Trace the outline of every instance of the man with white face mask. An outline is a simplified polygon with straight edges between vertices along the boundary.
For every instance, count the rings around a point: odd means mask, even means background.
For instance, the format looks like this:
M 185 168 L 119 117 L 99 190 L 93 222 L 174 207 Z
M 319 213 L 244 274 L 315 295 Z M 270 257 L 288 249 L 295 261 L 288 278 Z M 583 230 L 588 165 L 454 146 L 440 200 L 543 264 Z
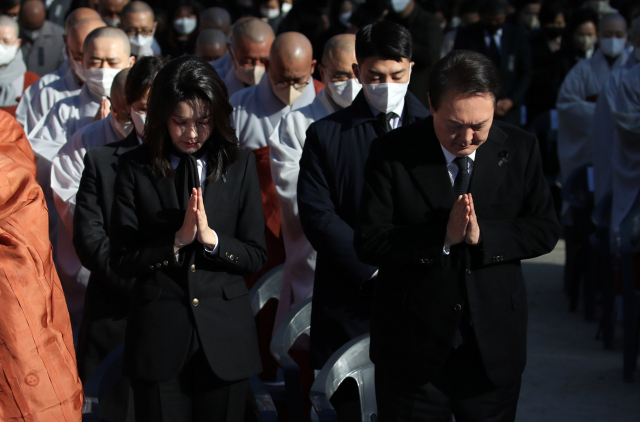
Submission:
M 284 249 L 280 228 L 281 222 L 280 211 L 271 174 L 269 151 L 269 138 L 284 115 L 293 110 L 307 106 L 315 99 L 316 93 L 322 89 L 322 84 L 313 80 L 312 75 L 316 63 L 312 56 L 312 46 L 308 39 L 300 33 L 290 32 L 279 35 L 273 42 L 268 60 L 265 61 L 266 73 L 258 84 L 241 90 L 231 97 L 230 102 L 235 108 L 230 119 L 235 128 L 241 147 L 251 151 L 255 154 L 262 192 L 266 226 L 266 239 L 269 257 L 263 269 L 265 271 L 284 262 Z M 246 24 L 255 20 L 241 23 Z M 234 42 L 236 28 L 234 28 Z
M 604 15 L 599 26 L 598 33 L 601 48 L 589 59 L 578 62 L 567 75 L 560 89 L 556 105 L 559 119 L 558 134 L 558 152 L 561 168 L 562 181 L 565 182 L 575 169 L 593 160 L 593 141 L 592 135 L 595 118 L 596 103 L 612 71 L 624 65 L 628 57 L 625 47 L 627 35 L 627 22 L 619 13 Z
M 299 163 L 305 143 L 307 129 L 312 123 L 349 106 L 362 87 L 353 72 L 352 65 L 356 62 L 355 51 L 355 35 L 344 34 L 332 37 L 325 45 L 320 70 L 320 74 L 325 85 L 312 103 L 305 107 L 292 111 L 283 117 L 279 125 L 270 137 L 271 170 L 281 210 L 282 220 L 282 230 L 286 254 L 284 276 L 274 330 L 278 325 L 291 308 L 312 295 L 316 257 L 316 253 L 303 232 L 299 221 L 296 187 L 298 183 Z
M 122 9 L 120 17 L 121 21 L 119 27 L 128 35 L 132 51 L 132 55 L 138 58 L 146 56 L 157 56 L 161 55 L 161 50 L 159 45 L 154 37 L 157 27 L 153 10 L 147 3 L 140 1 L 134 1 L 129 3 Z
M 102 27 L 94 30 L 86 37 L 83 47 L 83 73 L 86 80 L 78 94 L 59 101 L 54 106 L 37 124 L 28 136 L 36 157 L 36 164 L 38 168 L 38 181 L 43 189 L 46 198 L 52 198 L 50 179 L 51 164 L 60 149 L 76 131 L 90 123 L 101 109 L 101 103 L 105 101 L 108 114 L 108 102 L 106 98 L 109 94 L 113 79 L 119 71 L 132 65 L 135 60 L 130 54 L 130 48 L 128 38 L 122 30 L 109 27 Z M 53 216 L 54 207 L 50 207 L 51 220 L 58 221 L 57 215 Z M 56 245 L 54 241 L 56 228 L 53 226 L 51 235 L 52 243 Z
M 612 156 L 615 145 L 619 145 L 613 113 L 616 113 L 616 98 L 621 81 L 626 78 L 632 68 L 640 62 L 640 18 L 636 18 L 633 22 L 630 35 L 630 41 L 634 47 L 625 64 L 612 71 L 596 103 L 594 114 L 597 118 L 593 121 L 592 144 L 592 161 L 594 168 L 594 191 L 596 202 L 603 198 L 606 194 L 612 190 L 612 175 L 613 171 Z
M 232 37 L 232 42 L 228 49 L 232 64 L 232 68 L 227 73 L 224 79 L 230 97 L 239 91 L 247 87 L 255 85 L 260 82 L 265 71 L 265 64 L 268 60 L 271 46 L 275 38 L 275 34 L 270 26 L 264 22 L 256 18 L 251 18 L 235 24 L 233 28 Z
M 362 89 L 350 106 L 313 123 L 306 132 L 306 139 L 299 165 L 300 169 L 297 187 L 297 199 L 300 220 L 304 233 L 317 253 L 317 259 L 313 292 L 312 323 L 310 338 L 310 367 L 320 369 L 335 351 L 350 340 L 369 331 L 372 287 L 377 268 L 361 263 L 354 252 L 353 241 L 357 212 L 364 181 L 364 168 L 369 152 L 369 147 L 374 139 L 398 127 L 407 125 L 427 117 L 428 111 L 413 94 L 407 91 L 411 76 L 412 38 L 407 29 L 395 23 L 384 21 L 362 27 L 356 35 L 355 52 L 357 63 L 352 65 L 354 74 L 362 85 Z
M 14 20 L 5 15 L 0 15 L 0 108 L 14 116 L 20 98 L 27 87 L 34 83 L 39 78 L 38 75 L 28 71 L 20 48 L 21 41 L 18 37 L 19 30 L 18 25 Z
M 71 65 L 68 43 L 68 35 L 73 24 L 80 19 L 92 18 L 101 20 L 100 16 L 95 10 L 85 7 L 81 7 L 71 12 L 67 17 L 65 23 L 65 34 L 63 34 L 63 39 L 65 47 L 63 54 L 64 59 L 62 64 L 58 69 L 51 73 L 44 75 L 35 83 L 28 88 L 24 93 L 16 111 L 16 118 L 25 131 L 25 133 L 29 133 L 37 121 L 33 121 L 30 115 L 33 112 L 31 104 L 43 88 L 51 83 L 64 77 Z M 82 44 L 80 44 L 80 60 L 81 62 L 81 48 Z
M 84 167 L 83 160 L 87 150 L 124 139 L 133 129 L 129 112 L 125 99 L 124 88 L 128 69 L 124 69 L 117 74 L 110 89 L 111 113 L 105 118 L 92 123 L 82 128 L 75 133 L 58 153 L 53 161 L 51 171 L 51 186 L 56 209 L 59 215 L 60 221 L 58 232 L 57 259 L 59 275 L 62 281 L 73 325 L 79 324 L 84 306 L 85 289 L 89 278 L 89 271 L 81 265 L 72 242 L 73 236 L 73 216 L 75 209 L 76 195 Z
M 78 20 L 73 24 L 68 32 L 67 39 L 68 46 L 66 48 L 71 59 L 71 64 L 62 78 L 58 79 L 43 87 L 40 91 L 37 96 L 33 98 L 27 112 L 27 118 L 24 128 L 26 133 L 29 133 L 57 102 L 69 97 L 74 96 L 79 94 L 85 78 L 82 68 L 82 50 L 85 39 L 89 33 L 98 28 L 107 26 L 101 19 L 88 18 Z

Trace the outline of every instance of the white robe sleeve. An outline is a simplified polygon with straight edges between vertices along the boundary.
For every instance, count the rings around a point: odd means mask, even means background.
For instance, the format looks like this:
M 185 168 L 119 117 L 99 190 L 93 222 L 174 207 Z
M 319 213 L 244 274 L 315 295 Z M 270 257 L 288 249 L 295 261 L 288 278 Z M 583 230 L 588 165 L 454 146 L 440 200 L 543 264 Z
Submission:
M 596 202 L 600 201 L 612 188 L 612 151 L 614 140 L 616 133 L 612 113 L 612 107 L 615 100 L 618 79 L 614 73 L 609 78 L 603 91 L 599 97 L 595 107 L 594 116 L 593 131 L 591 137 L 593 145 L 592 157 L 592 161 L 594 168 L 594 190 Z

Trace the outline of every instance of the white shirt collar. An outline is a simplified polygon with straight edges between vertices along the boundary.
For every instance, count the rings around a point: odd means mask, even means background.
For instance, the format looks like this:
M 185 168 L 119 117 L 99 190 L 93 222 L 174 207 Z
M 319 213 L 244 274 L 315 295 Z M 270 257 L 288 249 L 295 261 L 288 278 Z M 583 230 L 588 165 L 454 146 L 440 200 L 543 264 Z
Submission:
M 458 158 L 456 156 L 447 150 L 440 143 L 440 146 L 444 154 L 447 166 L 448 165 L 449 165 L 453 162 L 455 158 Z M 475 158 L 477 150 L 476 148 L 468 157 L 475 162 Z

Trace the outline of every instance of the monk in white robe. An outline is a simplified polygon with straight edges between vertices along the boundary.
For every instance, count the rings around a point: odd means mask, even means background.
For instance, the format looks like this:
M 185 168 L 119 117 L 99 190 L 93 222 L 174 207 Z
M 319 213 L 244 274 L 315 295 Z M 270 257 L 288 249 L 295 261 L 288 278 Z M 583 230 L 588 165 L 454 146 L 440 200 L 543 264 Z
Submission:
M 610 14 L 604 16 L 599 29 L 599 35 L 601 47 L 591 58 L 580 61 L 567 75 L 558 94 L 557 107 L 559 120 L 558 135 L 558 152 L 561 168 L 562 180 L 564 184 L 575 169 L 592 161 L 593 152 L 591 135 L 595 118 L 596 101 L 603 90 L 611 72 L 625 64 L 628 56 L 624 48 L 627 34 L 626 21 L 620 14 Z M 615 45 L 615 49 L 608 46 Z
M 293 307 L 312 295 L 315 269 L 316 253 L 303 232 L 299 219 L 297 200 L 297 185 L 299 170 L 299 164 L 306 138 L 306 131 L 312 123 L 350 105 L 362 87 L 352 71 L 352 64 L 356 63 L 355 50 L 355 34 L 334 35 L 325 46 L 320 73 L 325 86 L 317 95 L 313 102 L 307 106 L 294 110 L 284 116 L 279 125 L 270 137 L 271 170 L 281 211 L 282 233 L 286 255 L 283 283 L 275 323 L 274 330 Z
M 628 73 L 640 60 L 640 18 L 635 18 L 630 36 L 634 50 L 630 53 L 626 63 L 622 66 L 612 71 L 602 93 L 598 98 L 595 109 L 595 118 L 593 124 L 592 140 L 593 146 L 592 162 L 594 167 L 594 192 L 596 202 L 600 201 L 606 194 L 612 191 L 612 175 L 613 171 L 612 160 L 612 154 L 617 135 L 614 119 L 612 113 L 615 107 L 615 101 L 621 80 L 627 77 Z
M 228 53 L 214 61 L 210 63 L 221 77 L 222 78 L 227 74 L 229 70 L 233 67 L 230 55 Z
M 25 133 L 30 133 L 38 120 L 34 121 L 32 103 L 37 100 L 42 89 L 53 82 L 65 77 L 69 69 L 77 68 L 81 70 L 82 50 L 82 42 L 75 48 L 69 48 L 69 36 L 72 27 L 78 20 L 85 19 L 101 19 L 99 14 L 93 9 L 84 7 L 80 7 L 71 12 L 68 16 L 65 23 L 65 32 L 67 34 L 63 36 L 65 45 L 63 52 L 64 61 L 61 67 L 54 72 L 44 75 L 35 83 L 30 86 L 24 93 L 16 111 L 16 118 L 25 131 Z M 74 66 L 73 60 L 77 60 Z
M 109 95 L 113 80 L 119 71 L 132 65 L 134 60 L 130 53 L 129 39 L 121 29 L 109 27 L 101 27 L 93 30 L 86 38 L 83 47 L 83 68 L 86 79 L 79 95 L 60 100 L 37 125 L 28 136 L 35 153 L 38 170 L 38 180 L 50 205 L 51 237 L 57 254 L 58 246 L 57 235 L 59 218 L 54 203 L 51 182 L 51 164 L 60 150 L 74 133 L 94 120 L 106 117 L 109 113 L 109 101 L 105 98 Z M 67 267 L 60 257 L 57 257 L 60 278 L 66 294 L 73 325 L 79 324 L 81 318 L 83 298 L 82 291 L 88 279 L 88 274 L 81 274 L 80 280 L 73 266 Z M 74 249 L 70 241 L 63 247 Z
M 57 80 L 52 82 L 41 89 L 36 98 L 32 100 L 30 106 L 27 111 L 26 121 L 24 126 L 25 132 L 30 133 L 40 120 L 54 107 L 56 103 L 66 98 L 79 94 L 85 78 L 80 62 L 74 62 L 73 66 L 69 68 L 63 77 Z M 101 19 L 90 18 L 78 20 L 71 27 L 67 37 L 70 52 L 72 52 L 73 58 L 77 56 L 82 57 L 78 52 L 82 51 L 82 46 L 88 34 L 97 28 L 107 26 Z
M 632 209 L 640 203 L 640 84 L 640 63 L 631 69 L 621 81 L 612 112 L 618 136 L 614 144 L 612 157 L 613 171 L 613 200 L 611 220 L 611 230 L 614 235 L 619 232 L 621 224 Z M 637 48 L 635 55 L 640 56 Z
M 265 72 L 265 64 L 268 59 L 272 43 L 275 37 L 274 33 L 270 25 L 260 19 L 252 18 L 238 23 L 233 27 L 232 38 L 232 43 L 228 48 L 231 59 L 232 67 L 223 77 L 230 97 L 242 89 L 258 84 L 262 79 Z

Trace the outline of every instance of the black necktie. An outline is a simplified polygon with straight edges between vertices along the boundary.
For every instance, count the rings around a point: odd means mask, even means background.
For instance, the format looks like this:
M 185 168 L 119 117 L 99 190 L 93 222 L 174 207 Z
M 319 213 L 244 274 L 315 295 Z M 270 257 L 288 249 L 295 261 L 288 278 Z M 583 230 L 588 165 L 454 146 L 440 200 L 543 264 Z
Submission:
M 454 194 L 456 195 L 456 199 L 461 195 L 468 193 L 470 177 L 468 169 L 469 157 L 465 156 L 466 157 L 456 157 L 454 161 L 458 168 L 458 173 L 454 182 Z
M 488 57 L 493 61 L 495 65 L 499 68 L 500 66 L 501 55 L 496 42 L 495 40 L 495 36 L 491 34 L 489 34 L 490 39 L 490 43 L 488 51 Z
M 397 116 L 397 114 L 393 112 L 388 112 L 390 113 L 379 113 L 377 116 L 377 120 L 382 130 L 385 134 L 391 131 L 392 130 L 390 122 L 391 119 Z

